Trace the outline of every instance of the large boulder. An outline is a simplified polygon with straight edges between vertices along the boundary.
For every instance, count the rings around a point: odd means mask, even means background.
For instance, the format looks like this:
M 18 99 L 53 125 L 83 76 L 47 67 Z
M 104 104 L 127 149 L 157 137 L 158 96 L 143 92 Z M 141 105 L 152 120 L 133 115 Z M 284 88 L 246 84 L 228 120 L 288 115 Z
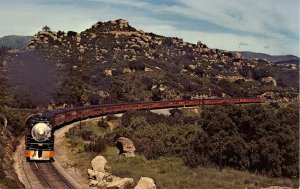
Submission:
M 88 169 L 88 175 L 90 179 L 92 179 L 96 177 L 97 172 L 91 169 Z
M 277 81 L 272 77 L 264 77 L 263 79 L 262 77 L 262 82 L 267 83 L 269 83 L 274 86 L 277 86 Z
M 258 96 L 262 97 L 260 98 L 273 99 L 275 98 L 275 93 L 273 92 L 268 92 L 270 91 L 264 93 Z
M 99 181 L 94 180 L 90 180 L 89 186 L 93 187 L 96 186 L 97 186 L 98 182 Z
M 97 187 L 101 189 L 106 189 L 107 187 L 107 182 L 103 180 L 99 182 L 98 181 Z
M 105 173 L 105 168 L 107 161 L 103 156 L 96 156 L 91 162 L 92 167 L 94 171 L 102 172 Z
M 148 177 L 141 177 L 137 184 L 134 188 L 135 189 L 156 189 L 156 186 L 153 179 Z
M 127 28 L 128 26 L 128 21 L 123 19 L 120 19 L 115 22 L 119 23 L 120 28 L 122 29 L 123 28 Z
M 107 186 L 108 189 L 122 189 L 129 188 L 133 187 L 134 180 L 131 178 L 118 178 L 120 179 L 116 179 L 109 183 Z
M 97 181 L 100 182 L 102 181 L 105 175 L 105 173 L 101 172 L 97 172 L 97 174 L 95 176 Z
M 136 149 L 133 143 L 130 139 L 124 137 L 120 137 L 117 141 L 117 144 L 116 145 L 119 150 L 119 154 L 123 154 L 127 157 L 132 157 L 136 155 L 134 153 Z
M 233 56 L 234 59 L 241 59 L 242 57 L 241 53 L 234 53 Z
M 90 181 L 89 186 L 93 187 L 97 186 L 98 188 L 113 189 L 124 189 L 133 188 L 134 184 L 134 180 L 131 178 L 121 178 L 114 175 L 110 173 L 105 171 L 106 163 L 107 163 L 106 159 L 102 156 L 96 156 L 91 162 L 93 169 L 88 169 L 88 174 Z

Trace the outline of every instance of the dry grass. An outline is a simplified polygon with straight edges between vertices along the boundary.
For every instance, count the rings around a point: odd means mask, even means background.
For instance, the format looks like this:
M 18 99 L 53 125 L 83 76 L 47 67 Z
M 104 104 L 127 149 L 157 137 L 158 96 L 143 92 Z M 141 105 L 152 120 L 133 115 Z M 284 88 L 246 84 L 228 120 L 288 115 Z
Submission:
M 297 181 L 292 182 L 291 180 L 283 179 L 275 179 L 253 174 L 246 171 L 239 171 L 231 169 L 224 169 L 220 171 L 215 168 L 206 168 L 200 167 L 192 169 L 185 166 L 180 158 L 171 157 L 154 160 L 147 160 L 141 156 L 137 156 L 133 158 L 127 158 L 117 155 L 117 151 L 113 147 L 104 154 L 113 173 L 124 173 L 128 174 L 119 176 L 127 176 L 132 177 L 136 182 L 141 176 L 145 176 L 153 178 L 159 188 L 170 189 L 181 189 L 185 188 L 190 189 L 216 189 L 220 188 L 225 189 L 260 188 L 261 186 L 282 185 L 297 186 Z

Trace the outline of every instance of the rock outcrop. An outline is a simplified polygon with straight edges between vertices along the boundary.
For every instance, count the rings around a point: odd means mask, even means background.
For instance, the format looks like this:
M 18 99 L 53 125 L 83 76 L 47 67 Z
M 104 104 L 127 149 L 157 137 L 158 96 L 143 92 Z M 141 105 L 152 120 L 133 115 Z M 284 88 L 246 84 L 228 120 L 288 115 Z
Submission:
M 265 77 L 263 78 L 262 79 L 263 84 L 264 83 L 268 83 L 269 85 L 269 83 L 273 86 L 277 86 L 277 81 L 272 77 Z
M 103 156 L 96 156 L 91 162 L 92 167 L 94 171 L 99 172 L 105 172 L 105 168 L 107 161 Z
M 91 169 L 88 169 L 88 174 L 90 179 L 97 177 L 96 176 L 96 174 L 97 172 Z
M 134 188 L 135 189 L 156 189 L 156 184 L 155 186 L 154 180 L 148 177 L 141 177 L 137 184 Z
M 41 31 L 39 32 L 33 36 L 31 40 L 28 44 L 27 49 L 30 50 L 34 50 L 40 47 L 40 46 L 52 44 L 56 43 L 60 43 L 62 40 L 63 35 L 57 36 L 59 35 L 55 32 L 49 31 Z
M 93 169 L 88 169 L 88 177 L 90 180 L 89 186 L 93 187 L 97 187 L 103 189 L 103 188 L 108 189 L 132 189 L 134 186 L 134 182 L 133 178 L 121 178 L 114 175 L 108 172 L 106 172 L 105 167 L 107 162 L 105 158 L 102 156 L 96 156 L 91 162 Z M 152 179 L 148 177 L 141 177 L 137 185 L 134 189 L 156 189 L 155 183 L 154 183 L 153 179 Z
M 106 186 L 109 189 L 123 189 L 132 188 L 134 183 L 134 180 L 131 178 L 118 178 L 116 179 L 115 179 Z
M 96 156 L 91 162 L 92 168 L 94 169 L 88 169 L 88 176 L 90 180 L 90 181 L 89 185 L 94 187 L 97 186 L 98 188 L 117 189 L 121 189 L 132 188 L 134 183 L 133 179 L 131 178 L 123 178 L 117 177 L 108 172 L 107 173 L 105 169 L 107 161 L 103 156 Z
M 117 143 L 116 145 L 119 150 L 119 154 L 123 154 L 127 157 L 132 157 L 136 155 L 134 153 L 136 149 L 133 143 L 130 139 L 124 137 L 120 137 L 119 139 L 118 137 Z
M 168 100 L 173 100 L 188 93 L 188 95 L 204 95 L 220 97 L 223 92 L 229 97 L 236 96 L 240 96 L 238 88 L 241 87 L 241 91 L 245 91 L 247 96 L 267 92 L 263 89 L 269 90 L 267 85 L 271 85 L 285 88 L 297 95 L 298 89 L 297 73 L 299 72 L 299 66 L 293 65 L 275 65 L 265 60 L 257 59 L 246 59 L 240 53 L 232 52 L 209 48 L 200 42 L 196 44 L 185 42 L 182 39 L 162 36 L 137 30 L 129 25 L 127 20 L 119 19 L 118 20 L 103 22 L 98 22 L 91 27 L 79 33 L 73 32 L 64 32 L 42 31 L 33 36 L 32 40 L 28 45 L 29 52 L 42 51 L 48 60 L 55 63 L 56 67 L 63 72 L 72 66 L 78 70 L 78 74 L 86 73 L 90 77 L 84 85 L 84 90 L 87 96 L 94 92 L 94 88 L 105 89 L 111 95 L 102 98 L 109 101 L 116 96 L 119 90 L 115 87 L 108 87 L 110 84 L 119 83 L 123 83 L 121 95 L 124 101 L 149 101 L 158 95 L 152 95 L 158 91 L 148 87 L 154 84 L 158 86 L 162 84 L 166 85 L 166 90 L 159 92 L 159 99 Z M 144 71 L 144 76 L 139 85 L 133 85 L 133 87 L 129 87 L 133 81 L 141 78 L 135 76 Z M 226 80 L 232 82 L 225 86 L 223 82 L 213 82 L 217 78 L 221 80 Z M 238 89 L 230 94 L 225 90 Z M 291 98 L 282 91 L 281 96 Z M 266 73 L 272 77 L 263 78 Z M 104 85 L 102 81 L 106 81 L 107 85 Z M 211 92 L 206 89 L 213 88 Z M 143 63 L 137 66 L 137 62 Z M 287 80 L 293 82 L 281 82 Z M 81 102 L 87 104 L 83 99 Z M 156 80 L 159 74 L 160 79 Z

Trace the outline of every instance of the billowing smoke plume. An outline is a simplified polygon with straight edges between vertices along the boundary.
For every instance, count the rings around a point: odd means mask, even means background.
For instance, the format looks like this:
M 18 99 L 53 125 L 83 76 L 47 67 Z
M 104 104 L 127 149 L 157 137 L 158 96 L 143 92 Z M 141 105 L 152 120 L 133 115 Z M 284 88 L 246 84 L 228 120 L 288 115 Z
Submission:
M 56 70 L 54 65 L 46 61 L 40 54 L 36 53 L 22 53 L 13 58 L 11 63 L 10 61 L 8 72 L 8 80 L 10 85 L 13 89 L 19 106 L 27 107 L 44 106 L 49 102 L 51 96 L 54 92 L 57 87 L 57 75 Z

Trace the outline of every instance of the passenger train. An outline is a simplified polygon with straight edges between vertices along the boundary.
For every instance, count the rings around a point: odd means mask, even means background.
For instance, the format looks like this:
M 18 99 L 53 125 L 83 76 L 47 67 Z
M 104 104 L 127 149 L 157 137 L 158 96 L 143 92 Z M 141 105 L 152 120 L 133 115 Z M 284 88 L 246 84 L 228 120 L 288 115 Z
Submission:
M 53 160 L 54 154 L 54 132 L 57 128 L 69 123 L 87 118 L 100 116 L 104 115 L 124 112 L 130 110 L 156 109 L 173 108 L 211 105 L 234 104 L 261 103 L 263 99 L 259 98 L 223 98 L 221 99 L 200 99 L 184 100 L 162 101 L 142 102 L 124 103 L 101 105 L 95 105 L 71 108 L 67 109 L 59 109 L 45 112 L 40 114 L 36 114 L 29 117 L 26 121 L 26 148 L 25 155 L 27 161 L 49 161 Z

